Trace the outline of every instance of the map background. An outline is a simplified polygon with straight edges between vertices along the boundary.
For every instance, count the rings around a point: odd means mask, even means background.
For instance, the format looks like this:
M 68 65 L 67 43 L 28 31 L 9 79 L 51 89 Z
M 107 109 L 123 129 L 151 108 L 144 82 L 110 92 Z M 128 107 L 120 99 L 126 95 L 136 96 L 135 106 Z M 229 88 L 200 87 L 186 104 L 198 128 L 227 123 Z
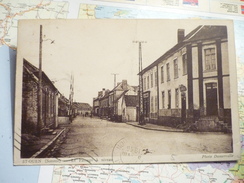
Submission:
M 0 93 L 0 117 L 1 115 L 0 142 L 1 147 L 0 152 L 0 182 L 37 182 L 40 169 L 40 166 L 31 166 L 27 167 L 21 166 L 14 167 L 12 158 L 13 140 L 12 136 L 13 132 L 12 129 L 13 97 L 15 63 L 14 58 L 16 52 L 11 50 L 6 46 L 2 46 L 0 49 L 0 84 L 1 88 Z M 179 17 L 178 13 L 185 13 L 184 10 L 173 10 L 151 7 L 139 6 L 135 8 L 134 5 L 123 5 L 123 8 L 117 8 L 122 4 L 113 4 L 104 2 L 100 3 L 100 8 L 104 9 L 97 14 L 98 12 L 94 12 L 94 16 L 83 16 L 81 13 L 79 3 L 81 2 L 77 0 L 69 0 L 67 8 L 69 8 L 66 18 L 119 18 L 177 18 Z M 243 33 L 241 38 L 236 40 L 237 41 L 236 48 L 238 57 L 237 59 L 239 95 L 240 119 L 240 124 L 243 139 L 244 129 L 243 121 L 244 117 L 244 70 L 243 51 L 244 37 Z M 239 30 L 244 30 L 243 16 L 239 17 L 232 14 L 227 15 L 210 13 L 206 11 L 205 13 L 192 11 L 194 12 L 187 12 L 190 14 L 181 15 L 181 18 L 188 18 L 186 17 L 198 18 L 202 16 L 229 18 L 235 19 L 235 27 L 238 35 L 241 35 Z M 233 174 L 236 175 L 243 176 L 244 172 L 243 165 L 244 163 L 242 159 L 238 164 L 232 163 L 231 165 Z M 52 167 L 41 167 L 41 174 L 43 170 L 52 175 Z M 194 164 L 196 169 L 198 169 L 205 166 L 207 164 Z M 95 5 L 93 1 L 83 1 L 83 3 L 87 3 Z M 51 178 L 45 181 L 39 180 L 39 182 L 51 182 Z M 51 13 L 41 18 L 50 18 Z M 85 15 L 89 15 L 88 11 L 84 11 Z M 25 3 L 30 3 L 29 1 L 21 0 Z M 241 1 L 235 1 L 235 3 L 241 4 Z M 166 10 L 167 12 L 163 14 L 162 10 Z M 221 167 L 224 169 L 229 169 L 229 167 Z M 88 9 L 86 10 L 93 10 L 94 7 Z M 40 1 L 35 1 L 37 5 Z M 48 178 L 47 173 L 44 178 Z M 227 166 L 226 165 L 223 161 L 223 166 Z

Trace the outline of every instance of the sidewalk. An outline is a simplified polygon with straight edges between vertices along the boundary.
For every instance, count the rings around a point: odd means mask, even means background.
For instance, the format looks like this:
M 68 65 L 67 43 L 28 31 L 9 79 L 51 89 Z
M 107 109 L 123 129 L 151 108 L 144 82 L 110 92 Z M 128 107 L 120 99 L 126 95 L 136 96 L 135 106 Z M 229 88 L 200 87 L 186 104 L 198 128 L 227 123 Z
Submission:
M 28 134 L 23 135 L 22 140 L 22 151 L 21 149 L 22 156 L 26 157 L 27 158 L 36 158 L 47 157 L 50 152 L 53 151 L 53 150 L 58 142 L 64 138 L 68 130 L 67 128 L 63 127 L 55 129 L 54 130 L 52 133 L 47 133 L 43 134 L 39 137 L 38 137 L 31 135 L 26 135 Z
M 184 132 L 183 129 L 179 129 L 170 127 L 157 125 L 149 123 L 147 123 L 144 125 L 139 125 L 139 123 L 137 122 L 126 122 L 126 124 L 131 125 L 136 127 L 145 129 L 150 130 L 160 131 L 175 132 Z

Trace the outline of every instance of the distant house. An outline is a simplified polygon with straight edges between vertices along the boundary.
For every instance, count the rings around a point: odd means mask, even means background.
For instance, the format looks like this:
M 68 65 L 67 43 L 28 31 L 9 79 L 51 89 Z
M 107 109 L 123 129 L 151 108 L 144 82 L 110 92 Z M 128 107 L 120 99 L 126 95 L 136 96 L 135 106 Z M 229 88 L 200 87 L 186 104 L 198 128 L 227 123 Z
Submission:
M 117 83 L 117 84 L 111 91 L 107 89 L 108 90 L 103 89 L 103 90 L 98 92 L 98 96 L 95 98 L 93 98 L 93 111 L 94 115 L 95 115 L 108 118 L 113 121 L 122 121 L 122 99 L 124 95 L 132 95 L 137 96 L 138 88 L 137 86 L 130 86 L 127 82 L 127 80 L 122 80 L 122 82 Z
M 139 102 L 139 97 L 136 95 L 123 95 L 122 100 L 121 106 L 122 114 L 122 120 L 123 122 L 132 121 L 138 121 L 138 117 L 137 114 Z
M 58 116 L 68 116 L 69 106 L 69 100 L 64 96 L 60 94 L 59 93 L 58 104 Z
M 105 88 L 103 88 L 102 91 L 99 91 L 97 97 L 94 97 L 93 100 L 93 115 L 95 116 L 99 116 L 100 114 L 100 99 L 104 96 L 105 92 Z
M 118 95 L 117 95 L 115 100 L 114 103 L 114 111 L 115 109 L 114 119 L 112 119 L 112 120 L 120 122 L 124 121 L 122 119 L 123 110 L 122 107 L 123 98 L 126 94 L 128 91 L 129 90 L 126 90 L 124 91 Z
M 113 88 L 113 90 L 109 92 L 109 104 L 110 118 L 113 120 L 118 121 L 122 121 L 122 107 L 121 109 L 122 101 L 122 97 L 125 95 L 137 95 L 138 89 L 138 87 L 134 86 L 130 86 L 127 82 L 127 80 L 122 80 L 122 82 L 119 82 L 115 88 Z
M 23 82 L 22 105 L 22 125 L 21 129 L 23 134 L 27 133 L 28 134 L 37 134 L 38 105 L 38 97 L 39 69 L 26 60 L 24 58 L 23 63 Z M 42 129 L 47 128 L 54 128 L 58 126 L 58 89 L 54 86 L 52 82 L 44 72 L 42 72 L 42 119 L 43 125 L 41 123 Z
M 93 115 L 95 116 L 99 116 L 99 98 L 97 97 L 95 98 L 93 98 Z
M 143 69 L 140 73 L 143 79 L 143 106 L 145 119 L 147 122 L 177 127 L 186 123 L 190 124 L 196 122 L 200 131 L 221 131 L 223 126 L 231 126 L 231 114 L 230 85 L 229 70 L 228 47 L 227 26 L 215 26 L 201 25 L 194 29 L 186 37 L 183 29 L 178 29 L 178 43 L 171 48 L 155 61 L 147 67 Z
M 89 105 L 91 104 L 78 102 L 73 102 L 73 106 L 72 107 L 74 111 L 75 115 L 84 115 L 86 116 L 91 115 L 92 107 Z
M 109 90 L 107 90 L 103 89 L 102 94 L 102 95 L 99 99 L 99 116 L 105 118 L 109 116 L 109 111 L 110 113 L 109 108 Z

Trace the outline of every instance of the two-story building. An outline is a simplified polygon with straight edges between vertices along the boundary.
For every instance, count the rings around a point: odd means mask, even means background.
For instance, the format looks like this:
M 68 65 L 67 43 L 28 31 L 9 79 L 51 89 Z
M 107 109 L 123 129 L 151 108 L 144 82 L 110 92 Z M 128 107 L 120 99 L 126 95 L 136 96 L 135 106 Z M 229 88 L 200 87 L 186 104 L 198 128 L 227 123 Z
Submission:
M 117 84 L 111 91 L 103 89 L 102 91 L 98 92 L 98 96 L 95 98 L 93 98 L 93 111 L 94 115 L 95 115 L 108 118 L 113 121 L 122 121 L 122 116 L 123 112 L 122 105 L 123 95 L 128 95 L 137 96 L 138 88 L 137 86 L 130 86 L 127 82 L 127 80 L 122 80 L 122 82 L 117 83 Z M 133 114 L 136 113 L 136 106 L 132 109 L 135 110 Z M 135 117 L 132 118 L 135 119 Z
M 116 121 L 122 121 L 122 100 L 124 95 L 132 95 L 137 96 L 138 88 L 139 87 L 134 86 L 130 86 L 127 82 L 127 80 L 122 80 L 122 82 L 120 82 L 110 91 L 109 96 L 109 101 L 110 115 L 110 119 Z
M 106 118 L 108 117 L 110 112 L 109 109 L 109 92 L 111 92 L 107 89 L 106 91 L 104 88 L 103 93 L 102 97 L 99 99 L 99 113 L 100 117 Z
M 204 131 L 212 130 L 221 131 L 224 124 L 230 126 L 231 122 L 231 108 L 229 70 L 227 26 L 213 26 L 203 25 L 197 27 L 186 36 L 183 29 L 178 29 L 178 43 L 170 49 L 159 58 L 139 73 L 143 79 L 143 104 L 145 119 L 148 122 L 177 127 L 184 124 L 197 122 L 198 129 Z

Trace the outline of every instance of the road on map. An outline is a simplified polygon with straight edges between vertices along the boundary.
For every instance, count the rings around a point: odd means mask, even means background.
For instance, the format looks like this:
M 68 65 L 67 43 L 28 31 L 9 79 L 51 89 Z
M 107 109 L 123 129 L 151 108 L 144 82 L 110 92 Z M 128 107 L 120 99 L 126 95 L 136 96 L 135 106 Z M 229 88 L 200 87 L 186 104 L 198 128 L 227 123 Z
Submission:
M 148 155 L 165 155 L 177 153 L 177 154 L 216 153 L 227 153 L 232 152 L 231 145 L 231 134 L 217 133 L 194 133 L 172 132 L 149 130 L 140 128 L 123 123 L 117 123 L 103 119 L 78 116 L 68 126 L 70 129 L 65 140 L 55 154 L 55 157 L 106 157 L 111 156 L 118 143 L 122 141 L 130 142 L 134 141 L 136 146 L 140 148 L 140 151 Z

